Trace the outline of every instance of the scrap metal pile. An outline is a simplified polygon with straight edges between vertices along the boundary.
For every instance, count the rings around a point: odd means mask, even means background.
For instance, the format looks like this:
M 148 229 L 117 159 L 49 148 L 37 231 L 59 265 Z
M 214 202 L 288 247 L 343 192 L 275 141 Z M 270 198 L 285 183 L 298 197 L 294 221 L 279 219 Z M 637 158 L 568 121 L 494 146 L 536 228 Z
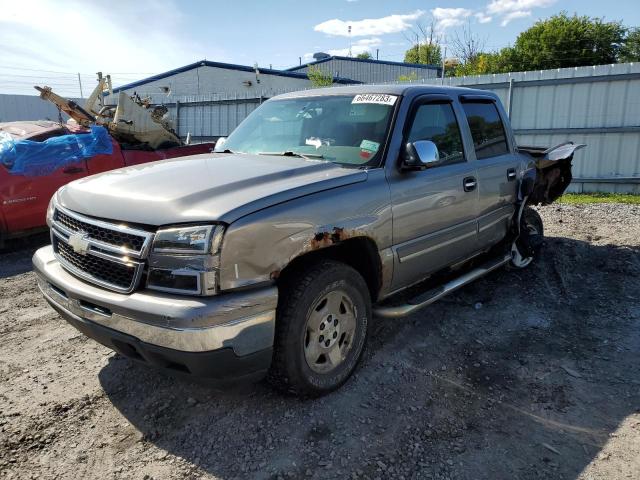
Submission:
M 40 93 L 40 97 L 54 103 L 60 111 L 65 113 L 81 126 L 88 127 L 96 125 L 103 126 L 108 129 L 113 138 L 125 147 L 147 149 L 161 149 L 179 146 L 183 144 L 168 120 L 168 110 L 166 106 L 153 106 L 149 98 L 141 98 L 135 93 L 131 96 L 121 91 L 116 105 L 108 105 L 104 103 L 104 97 L 113 93 L 110 75 L 103 77 L 99 71 L 97 85 L 83 107 L 79 105 L 74 101 L 59 96 L 48 86 L 41 87 L 34 86 Z

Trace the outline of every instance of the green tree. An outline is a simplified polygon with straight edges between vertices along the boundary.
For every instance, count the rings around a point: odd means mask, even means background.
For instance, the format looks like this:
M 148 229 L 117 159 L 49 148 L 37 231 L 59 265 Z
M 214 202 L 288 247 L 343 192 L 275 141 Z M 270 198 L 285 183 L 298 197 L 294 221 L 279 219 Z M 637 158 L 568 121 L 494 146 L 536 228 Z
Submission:
M 477 54 L 473 59 L 466 62 L 455 68 L 455 76 L 483 75 L 497 73 L 505 73 L 518 70 L 519 62 L 516 50 L 511 47 L 506 47 L 499 51 L 493 52 L 482 52 Z
M 519 70 L 532 70 L 595 65 L 617 62 L 619 51 L 624 39 L 626 28 L 619 22 L 606 22 L 602 19 L 575 15 L 569 17 L 565 11 L 547 19 L 539 21 L 518 36 L 513 47 L 518 58 Z
M 629 31 L 620 50 L 620 58 L 619 58 L 621 62 L 635 62 L 640 61 L 640 28 L 634 28 L 629 30 Z
M 332 74 L 323 70 L 317 66 L 310 66 L 307 71 L 307 75 L 313 86 L 315 88 L 330 86 L 333 84 L 333 78 Z
M 372 57 L 372 55 L 368 52 L 362 52 L 357 55 L 356 58 L 361 59 L 371 59 Z
M 404 62 L 409 63 L 435 65 L 440 65 L 442 62 L 441 46 L 436 43 L 425 43 L 423 44 L 415 45 L 405 52 Z

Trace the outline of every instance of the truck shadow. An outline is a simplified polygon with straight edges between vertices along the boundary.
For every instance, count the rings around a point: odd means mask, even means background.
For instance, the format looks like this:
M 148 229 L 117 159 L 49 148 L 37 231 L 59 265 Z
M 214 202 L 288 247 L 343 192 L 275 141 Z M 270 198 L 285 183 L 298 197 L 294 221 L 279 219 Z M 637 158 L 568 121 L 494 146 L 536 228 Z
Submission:
M 31 259 L 36 250 L 41 247 L 50 244 L 50 238 L 48 233 L 40 233 L 23 238 L 7 240 L 4 246 L 0 250 L 0 279 L 22 274 L 32 270 L 32 264 Z
M 370 333 L 370 345 L 359 371 L 341 390 L 320 399 L 302 400 L 278 394 L 262 383 L 218 390 L 176 379 L 116 356 L 100 371 L 100 382 L 112 403 L 138 431 L 148 448 L 159 447 L 152 457 L 160 463 L 176 456 L 183 458 L 192 477 L 206 472 L 220 478 L 344 478 L 355 472 L 361 477 L 450 478 L 577 478 L 597 457 L 626 419 L 640 411 L 640 369 L 636 368 L 640 345 L 640 284 L 632 279 L 640 277 L 640 250 L 636 247 L 599 245 L 563 238 L 549 238 L 542 258 L 527 271 L 498 271 L 403 321 L 374 321 Z

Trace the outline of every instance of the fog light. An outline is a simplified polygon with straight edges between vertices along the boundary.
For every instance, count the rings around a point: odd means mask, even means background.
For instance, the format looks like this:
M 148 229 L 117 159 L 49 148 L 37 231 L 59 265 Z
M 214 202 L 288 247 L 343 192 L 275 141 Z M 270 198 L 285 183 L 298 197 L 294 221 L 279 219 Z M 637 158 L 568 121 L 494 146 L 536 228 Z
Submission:
M 178 293 L 191 293 L 200 294 L 200 276 L 199 272 L 182 270 L 150 269 L 148 277 L 148 288 L 162 291 Z

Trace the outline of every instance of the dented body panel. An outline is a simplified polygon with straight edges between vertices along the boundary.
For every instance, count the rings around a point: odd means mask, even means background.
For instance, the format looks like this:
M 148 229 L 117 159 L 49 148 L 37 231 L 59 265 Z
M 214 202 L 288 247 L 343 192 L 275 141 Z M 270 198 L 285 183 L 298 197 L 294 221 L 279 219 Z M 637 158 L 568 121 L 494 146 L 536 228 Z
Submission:
M 379 169 L 361 173 L 367 176 L 365 181 L 311 194 L 297 200 L 286 202 L 246 216 L 230 225 L 226 232 L 221 255 L 220 289 L 226 290 L 274 280 L 291 261 L 307 253 L 331 247 L 349 239 L 364 238 L 373 241 L 378 252 L 392 246 L 391 213 L 389 191 L 384 172 Z M 387 267 L 383 282 L 389 284 L 393 269 Z
M 550 204 L 562 195 L 572 180 L 571 164 L 575 151 L 585 147 L 585 144 L 576 144 L 568 142 L 549 148 L 519 146 L 517 150 L 529 158 L 528 168 L 536 170 L 534 190 L 528 199 L 530 203 L 536 205 L 540 204 L 545 205 Z

